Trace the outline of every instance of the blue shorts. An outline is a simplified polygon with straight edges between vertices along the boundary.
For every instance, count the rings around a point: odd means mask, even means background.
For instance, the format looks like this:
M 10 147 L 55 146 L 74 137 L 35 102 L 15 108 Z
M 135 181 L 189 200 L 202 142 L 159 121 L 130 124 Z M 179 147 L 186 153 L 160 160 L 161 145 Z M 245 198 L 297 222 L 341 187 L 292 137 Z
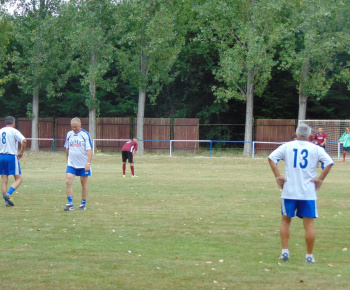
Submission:
M 21 175 L 21 171 L 20 166 L 18 159 L 16 155 L 6 154 L 0 154 L 0 175 Z
M 286 199 L 282 199 L 281 202 L 281 214 L 288 217 L 293 218 L 295 215 L 300 218 L 306 217 L 307 218 L 317 218 L 318 216 L 316 201 L 317 200 L 300 200 Z
M 91 176 L 91 167 L 89 171 L 85 171 L 85 168 L 76 168 L 69 166 L 67 166 L 66 173 L 74 174 L 74 175 L 83 177 L 90 176 Z

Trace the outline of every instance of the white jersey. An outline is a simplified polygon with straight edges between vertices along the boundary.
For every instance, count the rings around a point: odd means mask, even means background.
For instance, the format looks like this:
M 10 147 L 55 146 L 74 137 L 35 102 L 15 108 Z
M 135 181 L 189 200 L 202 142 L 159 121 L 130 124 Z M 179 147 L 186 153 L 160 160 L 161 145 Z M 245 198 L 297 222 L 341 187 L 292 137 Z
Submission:
M 83 129 L 75 134 L 73 130 L 68 132 L 64 146 L 67 149 L 69 149 L 68 160 L 68 166 L 75 168 L 84 168 L 87 162 L 87 151 L 92 149 L 92 142 L 89 133 Z
M 325 167 L 331 164 L 334 164 L 332 159 L 323 148 L 312 143 L 306 140 L 296 140 L 283 144 L 269 155 L 269 159 L 276 163 L 280 160 L 285 160 L 285 175 L 286 181 L 283 186 L 282 195 L 282 199 L 307 200 L 316 200 L 317 198 L 315 187 L 315 184 L 311 181 L 317 177 L 317 168 L 318 162 L 323 162 Z
M 1 140 L 0 145 L 0 154 L 6 154 L 17 155 L 18 146 L 18 142 L 22 142 L 25 138 L 21 133 L 21 132 L 16 129 L 12 127 L 3 127 L 0 131 L 0 136 Z

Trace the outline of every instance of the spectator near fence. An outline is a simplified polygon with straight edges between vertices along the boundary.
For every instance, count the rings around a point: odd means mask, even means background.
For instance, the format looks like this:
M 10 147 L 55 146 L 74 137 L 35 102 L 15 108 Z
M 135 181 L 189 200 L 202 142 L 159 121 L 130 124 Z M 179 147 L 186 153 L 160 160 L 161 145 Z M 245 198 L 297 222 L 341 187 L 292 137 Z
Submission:
M 339 140 L 339 142 L 343 142 L 343 157 L 342 162 L 345 162 L 346 154 L 350 152 L 350 132 L 349 128 L 346 128 L 345 131 Z

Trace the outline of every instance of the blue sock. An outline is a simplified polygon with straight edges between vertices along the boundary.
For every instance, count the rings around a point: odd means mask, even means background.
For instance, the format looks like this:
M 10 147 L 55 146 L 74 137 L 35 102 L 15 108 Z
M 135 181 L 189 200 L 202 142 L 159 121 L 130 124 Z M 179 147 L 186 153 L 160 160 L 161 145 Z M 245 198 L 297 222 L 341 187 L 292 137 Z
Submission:
M 15 190 L 15 188 L 14 187 L 10 187 L 7 193 L 10 197 Z
M 86 199 L 82 199 L 81 202 L 82 205 L 86 205 Z
M 73 205 L 73 196 L 67 196 L 68 203 L 71 205 Z

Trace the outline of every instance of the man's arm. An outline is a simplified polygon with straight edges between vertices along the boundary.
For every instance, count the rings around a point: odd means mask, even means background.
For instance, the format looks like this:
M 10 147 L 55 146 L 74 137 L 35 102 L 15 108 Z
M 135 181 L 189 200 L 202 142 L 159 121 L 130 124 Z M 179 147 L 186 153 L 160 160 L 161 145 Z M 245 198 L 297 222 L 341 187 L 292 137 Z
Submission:
M 23 156 L 24 151 L 26 147 L 27 141 L 25 138 L 24 140 L 22 140 L 21 144 L 21 148 L 19 153 L 17 155 L 18 159 L 21 159 Z
M 69 151 L 68 147 L 67 149 L 66 147 L 66 158 L 68 162 Z
M 285 177 L 281 176 L 281 175 L 278 168 L 276 163 L 270 159 L 268 159 L 271 169 L 276 179 L 277 184 L 280 189 L 283 189 L 283 185 L 286 181 Z
M 85 166 L 85 170 L 87 171 L 90 170 L 91 166 L 92 154 L 92 149 L 88 149 L 90 150 L 87 150 L 87 155 L 88 159 L 87 157 L 87 162 Z
M 329 165 L 323 169 L 319 176 L 319 177 L 316 178 L 311 181 L 315 183 L 315 186 L 316 190 L 319 190 L 323 182 L 323 181 L 326 177 L 330 171 L 332 166 L 334 165 L 332 164 Z
M 324 146 L 327 140 L 327 138 L 324 138 L 324 142 L 320 145 Z

